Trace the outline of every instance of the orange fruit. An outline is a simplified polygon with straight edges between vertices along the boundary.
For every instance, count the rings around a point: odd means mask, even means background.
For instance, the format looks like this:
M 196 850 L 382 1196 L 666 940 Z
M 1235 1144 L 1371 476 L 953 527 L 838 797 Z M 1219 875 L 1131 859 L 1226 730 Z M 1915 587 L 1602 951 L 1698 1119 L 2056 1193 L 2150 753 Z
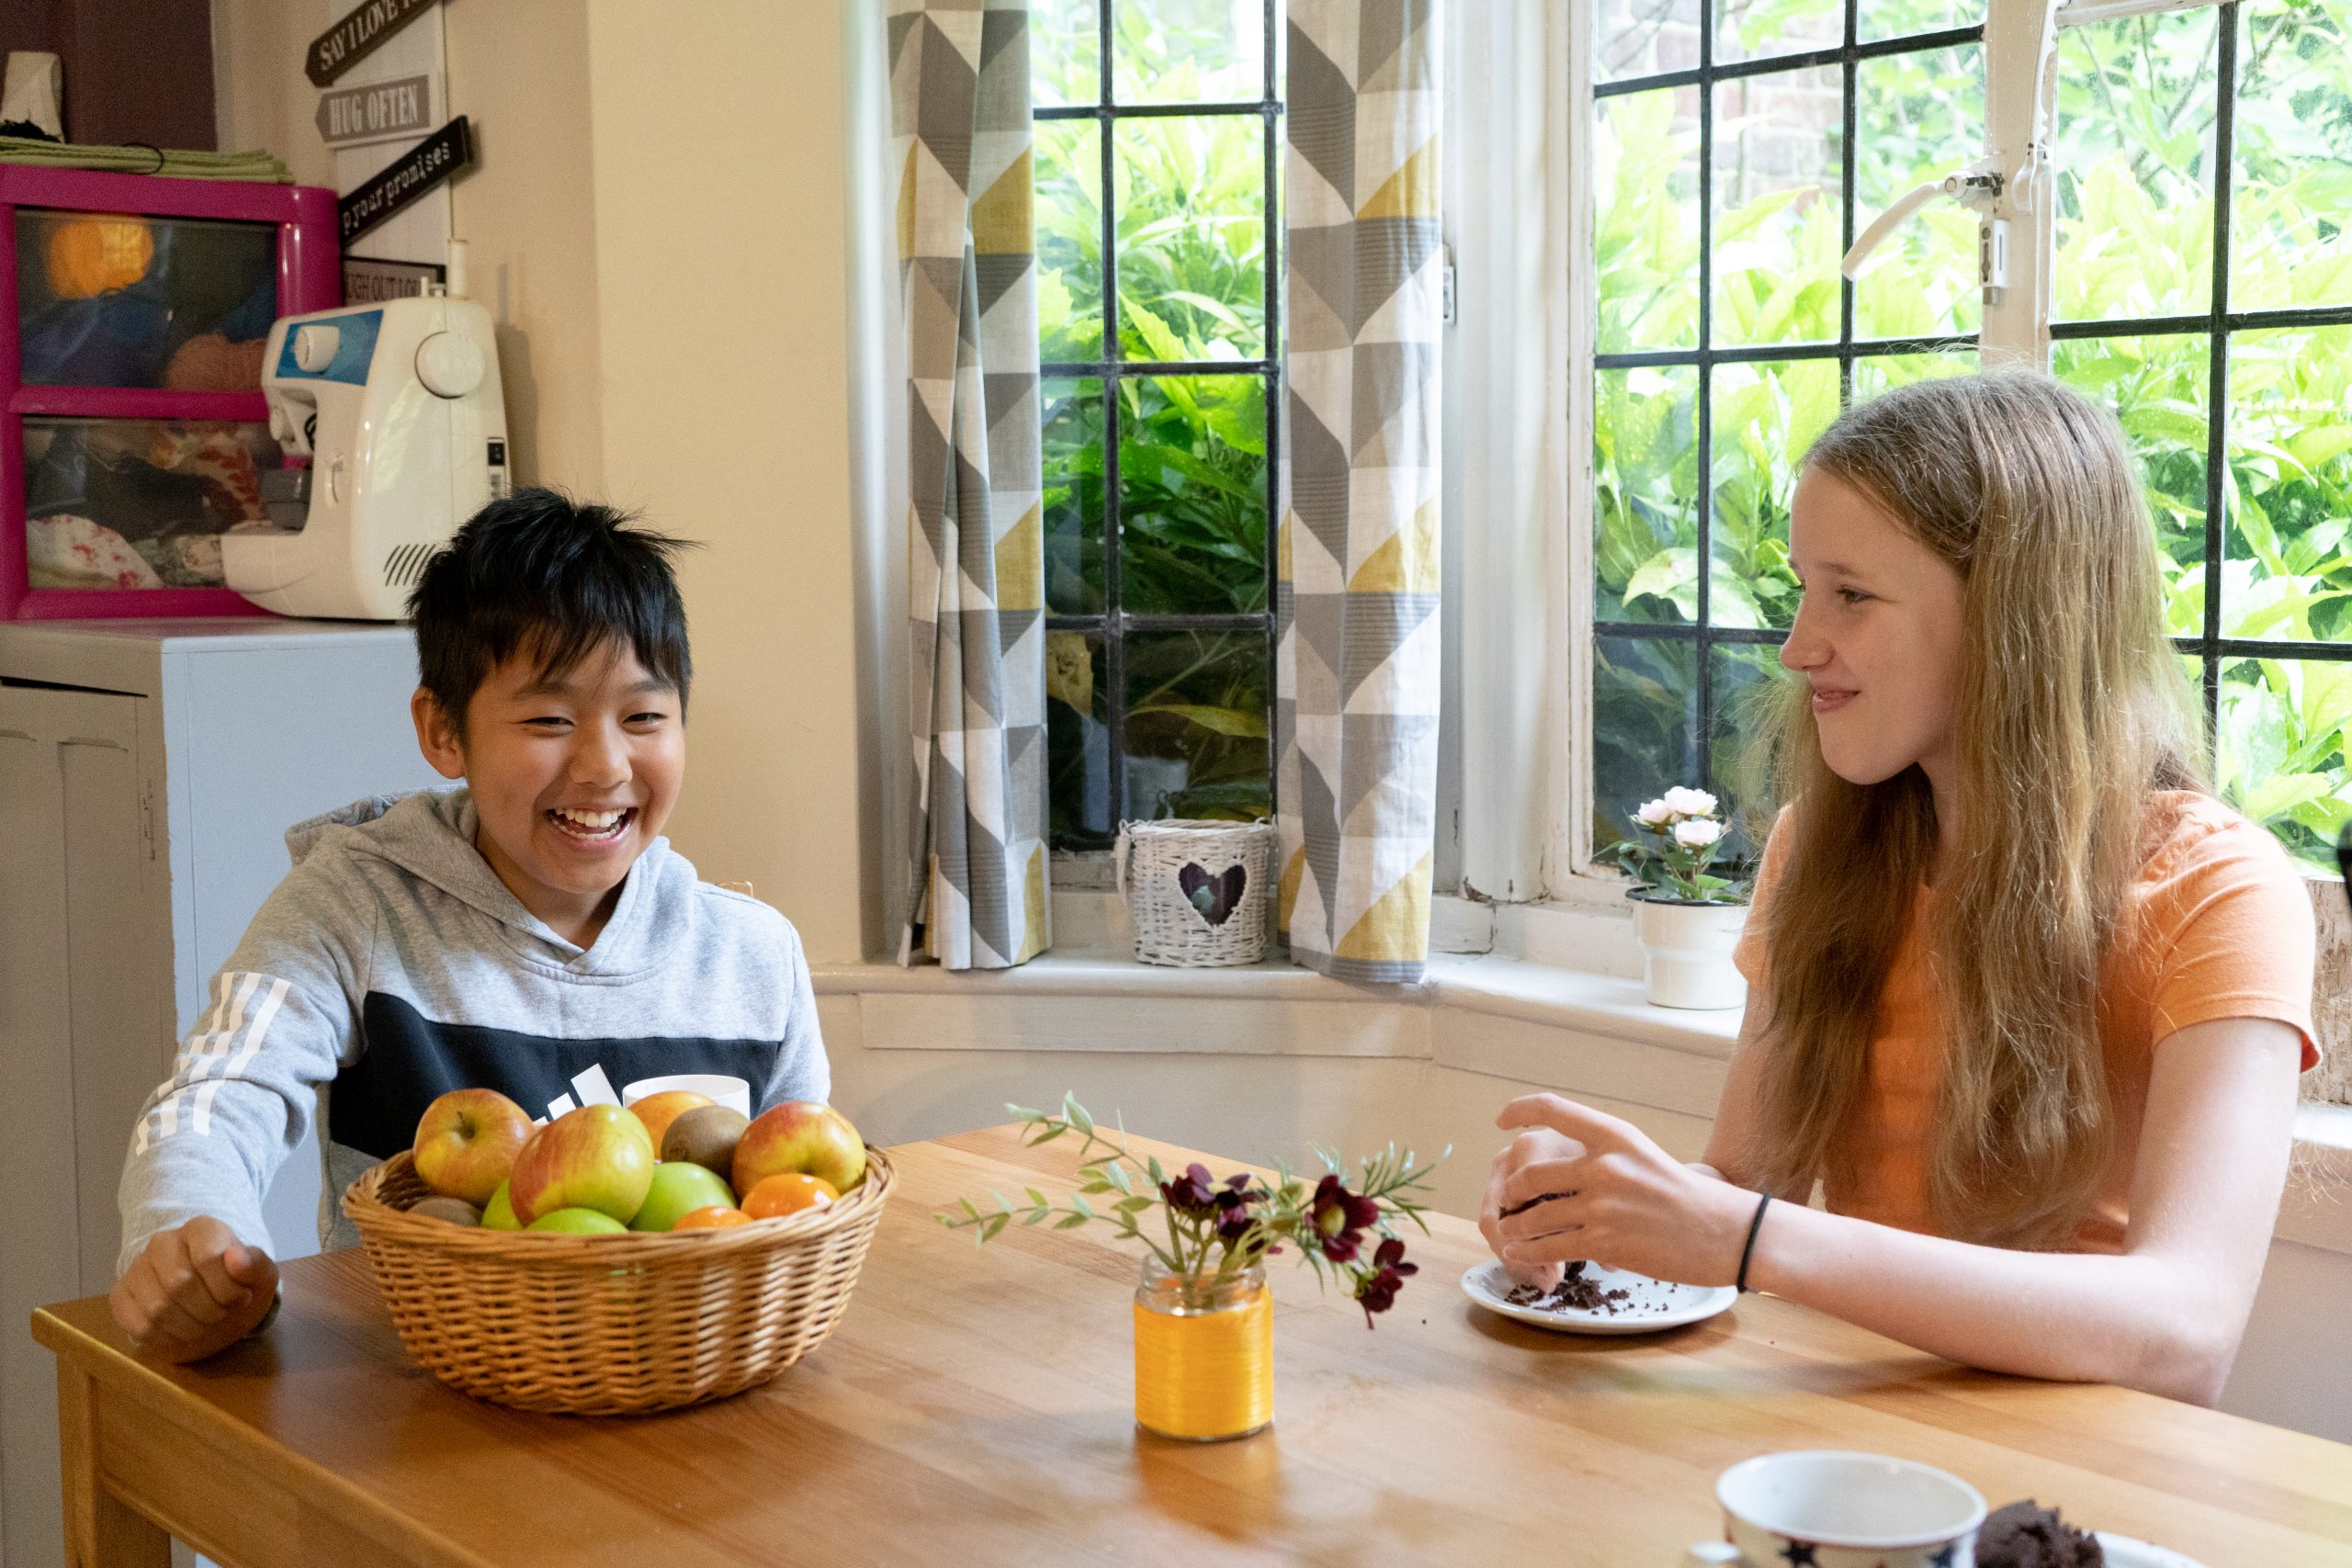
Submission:
M 693 1211 L 681 1217 L 671 1229 L 674 1231 L 729 1228 L 751 1223 L 752 1216 L 740 1210 L 720 1205 L 713 1205 Z
M 761 1179 L 742 1200 L 742 1211 L 755 1220 L 775 1217 L 829 1205 L 840 1196 L 837 1189 L 824 1179 L 802 1172 L 784 1172 Z
M 650 1095 L 635 1102 L 629 1109 L 644 1123 L 657 1152 L 662 1148 L 667 1129 L 674 1119 L 688 1110 L 716 1104 L 712 1099 L 697 1092 L 685 1090 L 672 1090 Z

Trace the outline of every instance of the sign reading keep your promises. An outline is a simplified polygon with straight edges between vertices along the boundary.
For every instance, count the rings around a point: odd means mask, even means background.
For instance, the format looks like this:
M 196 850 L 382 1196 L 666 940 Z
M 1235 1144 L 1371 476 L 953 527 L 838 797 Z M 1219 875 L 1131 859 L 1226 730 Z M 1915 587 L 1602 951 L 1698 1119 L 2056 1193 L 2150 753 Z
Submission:
M 468 167 L 472 158 L 468 118 L 459 115 L 348 196 L 342 197 L 338 205 L 340 242 L 346 249 L 356 237 L 391 217 L 427 190 Z
M 313 85 L 323 89 L 438 0 L 365 0 L 311 42 L 306 55 L 306 73 Z

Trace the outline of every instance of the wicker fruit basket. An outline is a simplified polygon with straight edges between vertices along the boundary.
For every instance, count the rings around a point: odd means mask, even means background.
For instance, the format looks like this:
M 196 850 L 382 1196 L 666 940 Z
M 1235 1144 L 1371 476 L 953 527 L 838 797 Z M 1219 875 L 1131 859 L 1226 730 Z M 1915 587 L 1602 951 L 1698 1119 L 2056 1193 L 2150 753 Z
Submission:
M 604 1235 L 542 1235 L 470 1229 L 404 1212 L 429 1192 L 403 1152 L 354 1181 L 341 1202 L 356 1226 L 404 1348 L 417 1363 L 458 1391 L 514 1408 L 598 1416 L 675 1408 L 732 1394 L 769 1380 L 821 1343 L 843 1311 L 896 1177 L 887 1155 L 869 1146 L 866 1179 L 830 1207 L 728 1228 L 685 1233 Z

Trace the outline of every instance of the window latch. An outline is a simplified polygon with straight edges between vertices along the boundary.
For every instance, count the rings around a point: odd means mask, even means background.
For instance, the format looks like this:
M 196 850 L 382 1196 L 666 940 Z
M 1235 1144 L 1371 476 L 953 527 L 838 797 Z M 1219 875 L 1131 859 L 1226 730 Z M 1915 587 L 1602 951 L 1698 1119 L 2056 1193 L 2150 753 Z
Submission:
M 1848 280 L 1857 277 L 1873 254 L 1899 226 L 1929 202 L 1940 197 L 1949 197 L 1978 213 L 1980 224 L 1980 281 L 1987 304 L 1997 303 L 2007 284 L 2007 223 L 1993 212 L 2006 183 L 1995 160 L 1987 158 L 1916 186 L 1871 222 L 1842 259 L 1839 270 Z

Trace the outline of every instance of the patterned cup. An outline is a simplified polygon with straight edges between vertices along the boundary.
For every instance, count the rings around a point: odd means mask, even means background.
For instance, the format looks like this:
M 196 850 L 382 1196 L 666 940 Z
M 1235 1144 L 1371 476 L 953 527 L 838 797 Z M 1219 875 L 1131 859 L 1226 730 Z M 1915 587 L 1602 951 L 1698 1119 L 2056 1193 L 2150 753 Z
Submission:
M 1975 1534 L 1986 1516 L 1986 1502 L 1975 1489 L 1949 1473 L 1907 1461 L 1858 1452 L 1791 1451 L 1751 1458 L 1724 1471 L 1716 1486 L 1728 1538 L 1749 1568 L 1973 1568 Z

